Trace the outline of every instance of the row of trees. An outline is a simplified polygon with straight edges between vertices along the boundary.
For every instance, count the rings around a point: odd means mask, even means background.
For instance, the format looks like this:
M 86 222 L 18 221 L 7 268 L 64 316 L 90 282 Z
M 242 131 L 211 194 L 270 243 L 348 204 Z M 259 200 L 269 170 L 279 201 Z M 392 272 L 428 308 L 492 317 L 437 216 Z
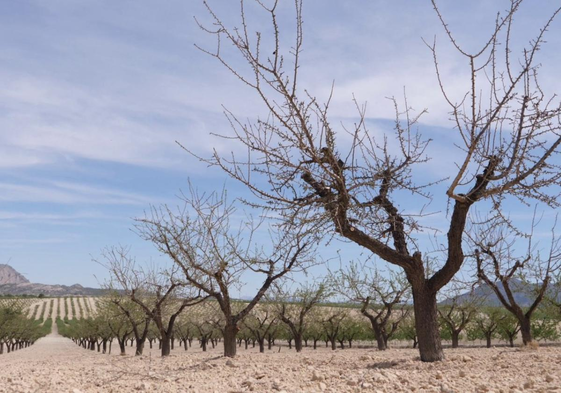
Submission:
M 31 345 L 38 339 L 50 333 L 52 324 L 52 319 L 47 319 L 45 322 L 27 318 L 20 308 L 14 305 L 0 307 L 0 355 L 6 351 L 8 353 L 18 349 L 25 348 Z
M 271 349 L 280 340 L 286 340 L 288 346 L 298 352 L 308 346 L 316 349 L 320 342 L 333 349 L 351 347 L 356 342 L 375 341 L 380 348 L 380 332 L 374 329 L 370 319 L 360 308 L 319 304 L 325 289 L 320 288 L 312 292 L 304 290 L 296 291 L 291 302 L 264 302 L 254 309 L 241 324 L 236 336 L 237 346 L 258 346 L 261 353 Z M 70 321 L 57 320 L 59 332 L 87 349 L 110 354 L 113 341 L 117 342 L 121 354 L 125 354 L 127 343 L 135 346 L 135 355 L 142 355 L 146 342 L 152 347 L 156 342 L 164 355 L 168 354 L 176 342 L 186 350 L 196 341 L 204 352 L 210 344 L 213 348 L 223 340 L 226 323 L 217 303 L 211 300 L 206 301 L 177 315 L 172 329 L 163 336 L 158 326 L 150 318 L 146 319 L 143 310 L 132 301 L 115 303 L 115 298 L 103 299 L 97 317 Z M 485 340 L 487 348 L 492 346 L 492 340 L 499 339 L 513 346 L 521 327 L 514 315 L 501 307 L 477 307 L 472 304 L 449 304 L 438 307 L 440 337 L 451 342 L 452 347 L 458 347 L 459 340 Z M 388 347 L 388 342 L 392 340 L 409 341 L 415 348 L 418 342 L 412 310 L 408 306 L 389 318 L 390 329 L 385 330 L 382 340 L 384 349 Z M 535 340 L 557 341 L 560 336 L 559 326 L 561 317 L 555 308 L 540 308 L 531 324 L 531 331 Z M 167 314 L 163 316 L 168 325 L 173 315 Z M 232 305 L 239 310 L 246 306 L 237 302 Z M 169 349 L 164 343 L 169 340 Z
M 151 322 L 155 326 L 161 339 L 163 357 L 170 353 L 174 327 L 180 315 L 204 302 L 213 301 L 221 317 L 221 334 L 225 356 L 235 356 L 237 337 L 247 318 L 263 300 L 268 299 L 281 305 L 277 318 L 290 330 L 297 351 L 302 349 L 303 333 L 303 320 L 314 304 L 335 296 L 361 305 L 360 312 L 369 322 L 380 350 L 386 349 L 388 340 L 399 327 L 399 323 L 413 312 L 419 346 L 423 339 L 418 330 L 418 316 L 415 312 L 415 291 L 406 274 L 395 271 L 381 272 L 369 264 L 346 263 L 338 270 L 330 271 L 324 285 L 291 291 L 288 286 L 289 279 L 316 263 L 310 236 L 302 234 L 297 226 L 287 232 L 281 230 L 270 232 L 272 248 L 258 245 L 262 238 L 256 235 L 261 225 L 250 218 L 242 221 L 238 231 L 232 231 L 231 218 L 238 217 L 234 205 L 227 202 L 225 194 L 202 196 L 193 191 L 183 198 L 187 206 L 177 213 L 166 207 L 155 209 L 137 222 L 136 229 L 144 238 L 153 242 L 172 262 L 167 268 L 138 264 L 127 247 L 106 248 L 99 262 L 109 270 L 110 277 L 105 285 L 115 312 L 127 319 L 137 342 L 137 352 L 141 353 Z M 527 236 L 528 246 L 523 260 L 515 258 L 514 244 L 522 241 L 515 236 L 507 236 L 500 230 L 506 227 L 491 225 L 482 237 L 470 236 L 474 252 L 470 255 L 478 282 L 495 295 L 509 313 L 516 319 L 524 344 L 533 342 L 531 318 L 544 300 L 559 309 L 559 298 L 561 255 L 558 241 L 554 232 L 546 255 L 542 257 L 542 250 L 532 246 L 532 236 Z M 448 298 L 455 306 L 448 317 L 458 312 L 465 313 L 458 324 L 450 322 L 452 344 L 457 345 L 459 334 L 473 317 L 478 299 L 453 295 Z M 241 286 L 248 273 L 262 275 L 262 280 L 252 298 L 241 304 L 232 297 L 232 291 Z M 282 308 L 296 300 L 305 305 L 295 315 L 289 316 L 293 311 Z M 522 284 L 526 299 L 530 299 L 530 305 L 522 304 L 517 294 Z M 441 318 L 447 320 L 435 303 L 438 329 Z M 472 308 L 466 312 L 461 301 Z M 442 336 L 437 328 L 438 343 Z M 407 305 L 413 302 L 412 311 Z

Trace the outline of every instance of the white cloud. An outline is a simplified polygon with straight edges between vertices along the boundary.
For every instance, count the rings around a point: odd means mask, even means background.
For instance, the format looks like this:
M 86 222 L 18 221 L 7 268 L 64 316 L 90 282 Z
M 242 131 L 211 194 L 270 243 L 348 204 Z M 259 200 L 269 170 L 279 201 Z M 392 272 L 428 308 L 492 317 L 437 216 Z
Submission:
M 99 186 L 95 186 L 76 183 L 62 182 L 51 182 L 35 185 L 0 182 L 0 187 L 3 191 L 0 196 L 0 201 L 9 202 L 34 202 L 64 204 L 82 204 L 105 205 L 133 205 L 146 206 L 155 199 L 138 194 L 131 193 Z

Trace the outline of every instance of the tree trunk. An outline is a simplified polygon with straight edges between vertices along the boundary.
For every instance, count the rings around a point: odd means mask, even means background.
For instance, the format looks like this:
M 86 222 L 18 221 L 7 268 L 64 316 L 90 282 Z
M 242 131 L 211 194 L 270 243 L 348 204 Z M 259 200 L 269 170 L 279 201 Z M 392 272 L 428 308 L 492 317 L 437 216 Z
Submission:
M 161 355 L 162 357 L 169 356 L 171 351 L 171 340 L 169 336 L 162 335 L 161 341 Z
M 184 350 L 187 351 L 188 349 L 188 341 L 187 339 L 183 341 Z
M 119 345 L 120 349 L 120 353 L 121 355 L 125 355 L 126 353 L 126 340 L 118 340 Z
M 439 331 L 438 316 L 436 300 L 436 293 L 428 289 L 424 283 L 418 288 L 413 287 L 413 296 L 414 304 L 415 324 L 421 361 L 427 362 L 442 361 L 444 358 Z
M 387 345 L 381 332 L 374 330 L 375 332 L 375 337 L 377 342 L 377 346 L 378 350 L 382 351 L 387 350 Z
M 264 343 L 265 342 L 264 338 L 260 338 L 258 341 L 259 345 L 259 351 L 260 353 L 264 353 L 265 348 Z
M 296 334 L 295 336 L 294 334 L 294 339 L 296 352 L 301 352 L 303 348 L 303 344 L 302 335 L 300 334 Z
M 336 340 L 334 336 L 331 340 L 330 338 L 331 345 L 331 349 L 333 350 L 336 350 Z
M 145 343 L 145 339 L 137 339 L 136 342 L 135 356 L 139 356 L 143 354 L 143 351 Z
M 452 331 L 452 348 L 458 348 L 459 344 L 459 336 L 460 332 L 456 331 Z
M 520 331 L 524 345 L 526 345 L 530 344 L 533 340 L 531 330 L 531 326 L 530 319 L 528 318 L 521 318 L 520 321 Z
M 236 353 L 236 336 L 239 330 L 236 324 L 226 324 L 223 335 L 224 341 L 224 357 L 235 357 Z
M 491 345 L 492 333 L 487 333 L 485 334 L 486 336 L 486 346 L 487 348 L 491 348 Z

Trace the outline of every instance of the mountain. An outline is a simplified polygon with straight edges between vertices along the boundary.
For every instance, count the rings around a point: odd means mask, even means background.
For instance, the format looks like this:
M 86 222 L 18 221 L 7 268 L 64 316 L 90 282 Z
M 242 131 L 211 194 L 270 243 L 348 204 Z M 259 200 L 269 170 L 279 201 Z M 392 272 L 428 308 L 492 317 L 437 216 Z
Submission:
M 0 295 L 5 295 L 9 294 L 14 295 L 38 295 L 42 294 L 48 296 L 67 296 L 65 295 L 99 296 L 103 294 L 104 290 L 96 288 L 92 288 L 84 287 L 79 284 L 75 284 L 70 286 L 62 285 L 52 285 L 36 283 L 32 283 L 26 278 L 12 267 L 4 264 L 0 264 Z
M 483 306 L 502 306 L 498 298 L 490 286 L 486 284 L 481 284 L 469 292 L 467 292 L 456 297 L 456 302 L 460 304 L 474 300 L 481 299 Z M 512 278 L 510 281 L 510 288 L 517 303 L 522 307 L 529 307 L 535 299 L 536 285 L 530 284 L 520 280 Z M 453 301 L 450 297 L 439 304 L 444 305 L 451 304 Z M 499 287 L 502 294 L 506 297 L 504 289 L 501 283 L 498 283 Z
M 18 273 L 15 269 L 10 266 L 6 264 L 0 264 L 0 285 L 11 284 L 19 284 L 30 283 L 22 274 Z

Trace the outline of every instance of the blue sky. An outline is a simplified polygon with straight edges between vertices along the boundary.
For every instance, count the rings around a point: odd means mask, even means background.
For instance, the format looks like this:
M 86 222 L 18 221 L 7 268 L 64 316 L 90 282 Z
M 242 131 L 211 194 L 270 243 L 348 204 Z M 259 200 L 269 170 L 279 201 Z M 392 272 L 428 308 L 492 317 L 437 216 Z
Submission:
M 8 261 L 33 282 L 96 285 L 104 276 L 103 268 L 91 261 L 103 247 L 118 244 L 131 245 L 139 259 L 159 258 L 150 244 L 146 244 L 131 231 L 132 218 L 140 216 L 151 204 L 175 203 L 179 189 L 186 189 L 188 179 L 202 189 L 229 187 L 234 195 L 242 195 L 244 189 L 215 170 L 208 170 L 178 147 L 176 140 L 200 154 L 207 155 L 212 147 L 227 153 L 232 148 L 208 133 L 228 131 L 221 104 L 240 116 L 252 118 L 263 112 L 256 97 L 215 61 L 194 48 L 194 43 L 209 47 L 213 41 L 196 26 L 193 17 L 209 21 L 201 1 L 97 0 L 6 0 L 0 2 L 0 232 L 0 264 Z M 336 84 L 331 116 L 352 122 L 355 113 L 351 95 L 368 102 L 371 127 L 385 129 L 394 112 L 386 96 L 401 96 L 405 86 L 410 104 L 417 109 L 429 108 L 423 127 L 435 141 L 433 151 L 441 160 L 428 168 L 435 177 L 454 161 L 454 149 L 443 149 L 450 136 L 447 108 L 437 88 L 431 54 L 420 39 L 437 37 L 444 79 L 453 92 L 461 93 L 466 86 L 466 61 L 454 54 L 428 1 L 361 1 L 309 0 L 304 4 L 305 36 L 301 75 L 303 85 L 320 98 L 327 96 L 333 80 Z M 506 8 L 509 1 L 487 0 L 464 2 L 440 1 L 442 10 L 463 46 L 475 49 L 492 29 L 495 13 Z M 516 21 L 515 50 L 534 36 L 557 2 L 544 0 L 525 4 Z M 561 91 L 557 74 L 560 61 L 561 23 L 558 19 L 548 33 L 548 44 L 540 54 L 542 81 L 547 91 Z M 237 1 L 210 0 L 214 8 L 229 24 L 236 21 Z M 266 27 L 266 21 L 252 9 L 247 16 L 257 29 Z M 291 25 L 290 0 L 281 7 L 281 24 Z

